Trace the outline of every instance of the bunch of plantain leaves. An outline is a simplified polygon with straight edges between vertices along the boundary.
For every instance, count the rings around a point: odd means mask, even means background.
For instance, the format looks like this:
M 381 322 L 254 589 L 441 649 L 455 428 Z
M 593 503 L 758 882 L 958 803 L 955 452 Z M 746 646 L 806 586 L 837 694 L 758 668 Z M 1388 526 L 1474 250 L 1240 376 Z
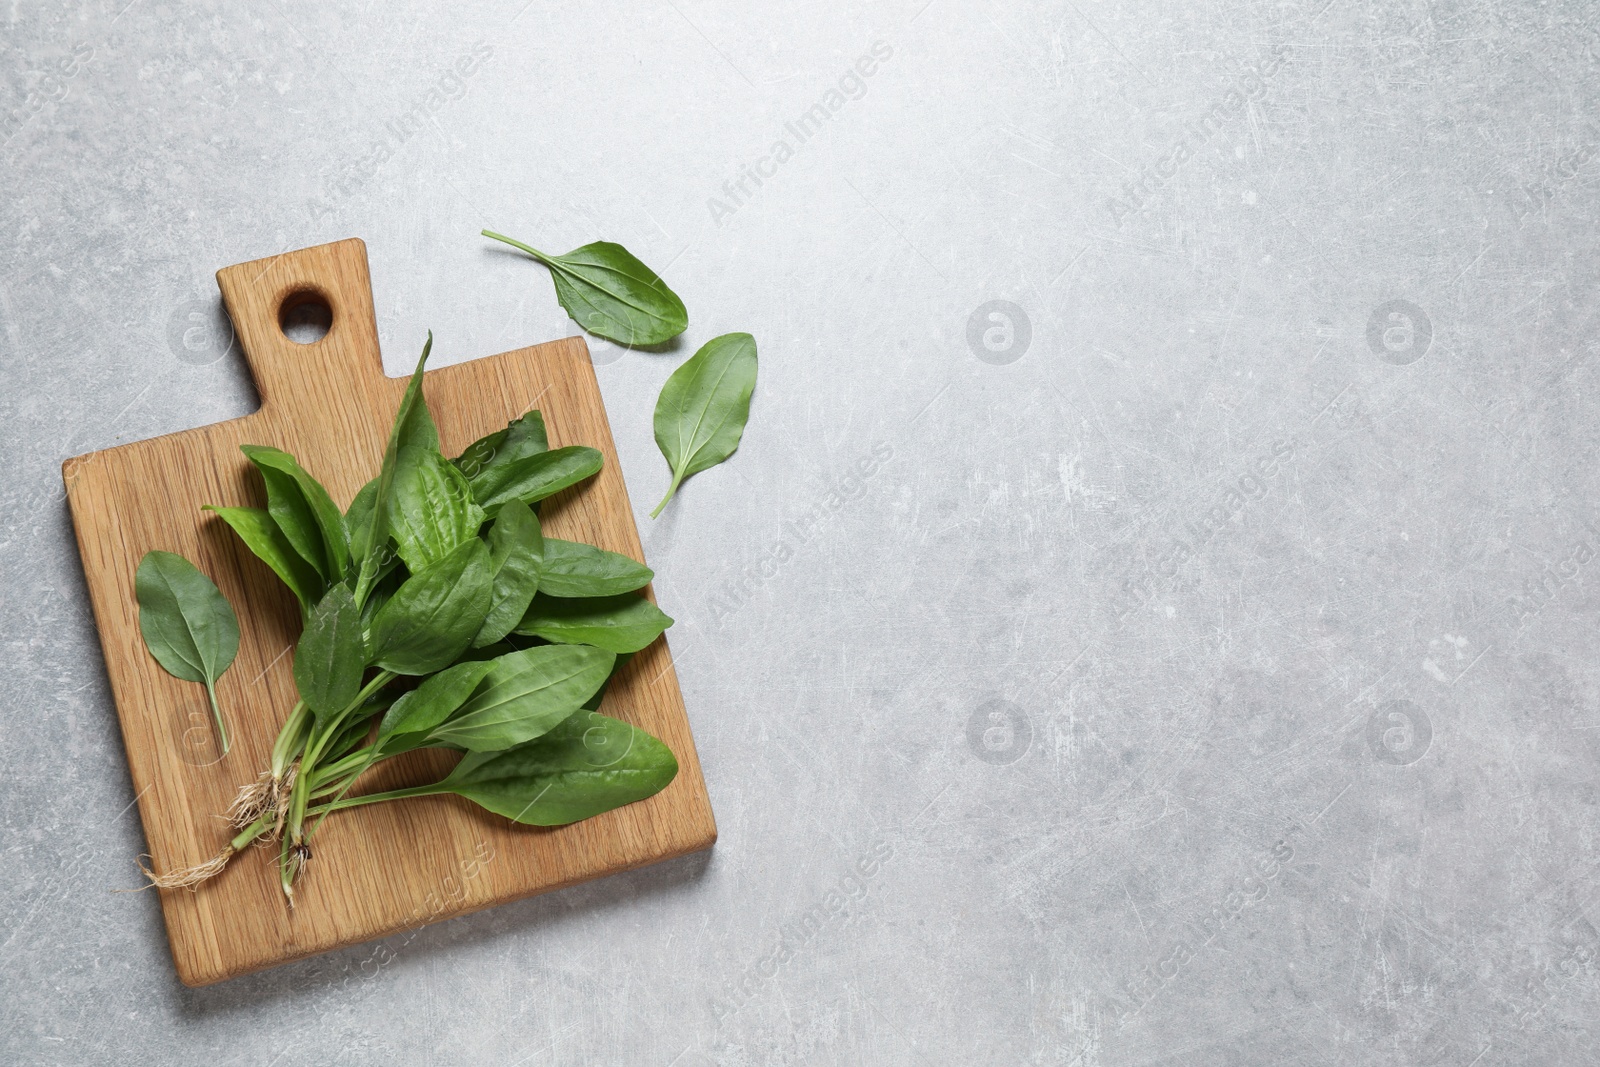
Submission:
M 267 508 L 211 507 L 295 594 L 304 618 L 292 668 L 299 696 L 275 742 L 269 767 L 243 788 L 228 814 L 237 833 L 216 857 L 193 868 L 149 877 L 159 887 L 193 886 L 217 873 L 246 845 L 276 840 L 281 887 L 292 907 L 296 877 L 310 857 L 311 838 L 326 815 L 350 807 L 433 794 L 456 794 L 521 824 L 565 825 L 653 795 L 674 779 L 678 762 L 659 739 L 596 711 L 608 681 L 629 656 L 653 642 L 673 621 L 640 594 L 653 572 L 627 556 L 542 535 L 536 504 L 600 471 L 603 456 L 592 447 L 549 448 L 542 416 L 534 410 L 452 458 L 445 457 L 421 388 L 431 333 L 394 419 L 380 471 L 342 513 L 322 486 L 288 452 L 248 444 L 243 450 L 265 480 Z M 206 684 L 215 710 L 214 683 L 239 644 L 236 616 L 211 582 L 178 555 L 152 552 L 139 567 L 140 624 L 149 649 L 171 673 Z M 464 754 L 451 772 L 437 782 L 379 793 L 351 795 L 352 785 L 376 763 L 421 748 L 446 748 Z

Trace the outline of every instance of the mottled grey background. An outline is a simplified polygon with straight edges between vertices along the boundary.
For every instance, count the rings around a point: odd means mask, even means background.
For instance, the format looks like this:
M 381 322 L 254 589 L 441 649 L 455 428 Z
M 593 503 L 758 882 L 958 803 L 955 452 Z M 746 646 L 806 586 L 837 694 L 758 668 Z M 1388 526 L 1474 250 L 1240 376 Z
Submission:
M 768 15 L 726 0 L 568 4 L 113 3 L 7 5 L 0 91 L 0 639 L 4 639 L 0 828 L 0 1061 L 23 1064 L 541 1064 L 1572 1065 L 1591 1061 L 1600 1020 L 1597 553 L 1597 20 L 1588 1 L 1380 3 L 1375 0 L 813 4 Z M 219 318 L 217 267 L 355 234 L 367 240 L 388 369 L 407 369 L 430 326 L 443 364 L 572 333 L 542 271 L 475 236 L 486 224 L 556 251 L 602 237 L 626 243 L 684 295 L 694 324 L 676 353 L 593 351 L 675 650 L 722 835 L 716 851 L 196 992 L 175 982 L 155 899 L 127 893 L 143 842 L 58 476 L 64 457 L 250 412 L 255 394 Z M 659 522 L 644 517 L 668 481 L 649 424 L 656 390 L 692 346 L 735 328 L 758 336 L 763 364 L 751 427 L 735 460 L 694 480 Z

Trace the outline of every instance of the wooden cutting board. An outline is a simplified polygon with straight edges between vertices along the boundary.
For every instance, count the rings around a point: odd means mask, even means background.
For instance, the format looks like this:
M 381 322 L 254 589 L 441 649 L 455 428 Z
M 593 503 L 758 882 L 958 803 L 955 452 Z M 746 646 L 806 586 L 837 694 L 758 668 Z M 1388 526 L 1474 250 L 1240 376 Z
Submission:
M 364 243 L 351 239 L 225 268 L 216 277 L 261 398 L 261 410 L 241 418 L 81 456 L 64 463 L 63 474 L 153 867 L 163 872 L 201 862 L 216 853 L 231 833 L 217 814 L 266 765 L 273 740 L 297 696 L 290 666 L 300 618 L 291 594 L 203 504 L 265 506 L 263 487 L 238 445 L 274 445 L 298 456 L 343 507 L 376 472 L 405 383 L 382 370 Z M 657 796 L 565 828 L 520 827 L 456 797 L 414 799 L 340 812 L 320 828 L 291 913 L 276 884 L 275 850 L 249 849 L 200 889 L 160 892 L 175 967 L 184 984 L 196 986 L 709 847 L 717 832 L 667 644 L 661 639 L 631 660 L 608 689 L 602 711 L 652 732 L 670 747 L 681 765 L 676 779 Z M 535 407 L 544 412 L 552 447 L 586 444 L 605 454 L 599 476 L 544 502 L 541 515 L 546 535 L 587 542 L 644 560 L 588 348 L 582 338 L 570 338 L 427 372 L 424 389 L 448 455 Z M 240 653 L 217 689 L 234 745 L 220 758 L 202 686 L 171 678 L 146 651 L 139 633 L 133 583 L 137 562 L 152 548 L 181 553 L 212 577 L 240 614 Z M 371 774 L 372 790 L 436 780 L 455 757 L 438 751 L 407 756 Z M 306 346 L 289 339 L 280 326 L 283 310 L 315 299 L 333 311 L 327 336 Z

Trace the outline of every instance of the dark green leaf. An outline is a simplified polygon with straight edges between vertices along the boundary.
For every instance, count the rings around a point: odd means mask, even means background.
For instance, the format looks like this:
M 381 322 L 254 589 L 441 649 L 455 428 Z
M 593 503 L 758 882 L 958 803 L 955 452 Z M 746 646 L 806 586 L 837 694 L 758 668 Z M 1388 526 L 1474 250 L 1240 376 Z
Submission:
M 473 643 L 473 647 L 484 647 L 500 641 L 520 622 L 538 589 L 544 556 L 544 541 L 539 523 L 529 506 L 519 501 L 511 501 L 502 507 L 488 534 L 493 577 L 490 611 Z
M 308 612 L 321 597 L 326 584 L 316 570 L 295 550 L 271 516 L 266 510 L 246 507 L 223 507 L 207 505 L 205 509 L 216 513 L 234 530 L 252 552 L 272 569 L 297 597 L 304 612 Z
M 727 459 L 737 449 L 749 415 L 749 407 L 757 376 L 757 353 L 754 338 L 746 333 L 730 333 L 710 340 L 670 376 L 660 393 L 654 416 L 654 436 L 673 473 L 669 490 L 651 514 L 657 516 L 685 479 Z
M 408 578 L 375 615 L 371 624 L 369 661 L 374 665 L 404 675 L 429 674 L 449 666 L 467 649 L 489 610 L 492 578 L 489 552 L 481 540 L 474 538 L 460 546 L 442 560 Z
M 365 662 L 359 610 L 349 589 L 342 584 L 335 584 L 309 614 L 294 653 L 293 671 L 300 697 L 319 717 L 345 710 L 358 695 Z
M 384 756 L 419 746 L 425 742 L 428 733 L 463 704 L 493 666 L 493 660 L 457 664 L 429 677 L 417 688 L 401 696 L 388 710 L 381 721 L 375 742 Z
M 244 444 L 240 449 L 261 472 L 267 487 L 268 511 L 300 554 L 330 582 L 343 580 L 350 556 L 348 535 L 342 514 L 321 484 L 300 466 L 293 456 L 276 448 Z
M 492 661 L 490 669 L 468 701 L 430 733 L 430 740 L 475 751 L 499 751 L 538 737 L 578 710 L 608 679 L 615 659 L 613 653 L 584 645 L 544 645 L 511 653 Z
M 681 299 L 649 268 L 619 244 L 597 241 L 560 256 L 550 256 L 505 236 L 484 229 L 483 235 L 516 247 L 549 267 L 560 303 L 586 331 L 626 346 L 645 346 L 663 343 L 685 330 L 688 315 Z
M 654 640 L 674 621 L 648 600 L 631 593 L 601 598 L 571 599 L 548 597 L 541 591 L 514 632 L 564 644 L 587 644 L 619 653 L 638 652 Z
M 443 558 L 461 544 L 475 536 L 485 520 L 485 512 L 473 501 L 470 487 L 464 475 L 432 448 L 405 445 L 400 450 L 393 484 L 389 517 L 398 552 L 410 571 L 416 573 Z
M 353 547 L 353 554 L 361 560 L 355 594 L 357 604 L 363 604 L 387 560 L 381 550 L 388 542 L 391 535 L 390 513 L 393 482 L 401 448 L 410 445 L 438 450 L 438 437 L 422 391 L 425 364 L 431 351 L 431 331 L 396 414 L 376 487 L 370 522 L 366 524 L 366 540 Z
M 152 656 L 172 675 L 183 680 L 205 684 L 213 709 L 224 754 L 229 750 L 228 737 L 215 696 L 215 683 L 233 662 L 239 646 L 240 634 L 237 618 L 230 604 L 211 580 L 180 555 L 162 551 L 146 552 L 135 573 L 135 588 L 141 633 Z
M 671 751 L 656 738 L 621 721 L 591 712 L 577 712 L 541 737 L 488 758 L 468 756 L 434 791 L 458 794 L 491 811 L 523 824 L 551 826 L 572 823 L 654 795 L 672 781 L 679 766 Z
M 548 450 L 548 437 L 541 413 L 536 410 L 531 410 L 522 417 L 509 423 L 507 427 L 477 440 L 452 462 L 471 480 L 489 466 L 513 462 Z
M 588 544 L 551 538 L 544 542 L 544 566 L 540 578 L 539 591 L 555 597 L 603 597 L 636 590 L 649 583 L 653 577 L 651 569 L 621 554 L 603 550 Z
M 345 523 L 351 545 L 351 577 L 355 577 L 359 572 L 362 557 L 359 553 L 365 553 L 371 529 L 379 479 L 375 478 L 365 484 L 352 501 L 345 514 Z
M 489 466 L 471 480 L 472 495 L 490 518 L 494 517 L 505 503 L 515 499 L 529 504 L 545 498 L 597 473 L 603 465 L 603 457 L 597 450 L 583 446 L 571 446 L 528 456 L 506 464 Z

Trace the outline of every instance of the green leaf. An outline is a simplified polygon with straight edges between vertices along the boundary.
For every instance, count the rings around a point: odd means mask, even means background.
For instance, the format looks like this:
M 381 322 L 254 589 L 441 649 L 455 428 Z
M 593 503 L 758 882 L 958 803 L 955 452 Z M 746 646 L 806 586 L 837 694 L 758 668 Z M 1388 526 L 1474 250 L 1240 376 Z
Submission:
M 269 512 L 299 553 L 330 582 L 342 580 L 348 567 L 350 555 L 348 535 L 341 512 L 318 481 L 302 468 L 291 454 L 272 447 L 242 444 L 241 450 L 260 471 L 266 483 Z
M 236 658 L 240 637 L 237 618 L 230 604 L 211 580 L 180 555 L 162 551 L 146 552 L 135 573 L 135 588 L 141 633 L 149 651 L 167 672 L 180 679 L 204 684 L 213 710 L 224 755 L 229 749 L 228 736 L 215 695 L 215 684 Z
M 266 510 L 247 507 L 225 507 L 206 505 L 204 509 L 214 512 L 230 526 L 252 552 L 272 569 L 296 596 L 304 612 L 308 612 L 321 597 L 326 584 L 320 575 L 294 548 Z
M 360 613 L 349 588 L 337 583 L 309 613 L 294 653 L 293 671 L 300 696 L 317 716 L 331 715 L 343 710 L 355 700 L 361 690 L 361 678 L 365 664 Z
M 754 338 L 746 333 L 730 333 L 710 340 L 672 374 L 660 392 L 654 416 L 654 435 L 674 475 L 664 498 L 651 513 L 652 519 L 661 512 L 685 479 L 727 459 L 737 449 L 749 415 L 749 407 L 757 376 L 757 353 Z
M 541 645 L 496 658 L 473 695 L 451 716 L 432 730 L 429 740 L 480 752 L 502 750 L 538 737 L 574 713 L 607 681 L 616 657 L 611 652 L 583 645 Z
M 568 314 L 590 333 L 630 347 L 660 344 L 683 332 L 687 325 L 687 312 L 681 299 L 649 268 L 619 244 L 597 241 L 560 256 L 551 256 L 496 232 L 484 230 L 483 235 L 517 248 L 549 267 L 559 301 Z
M 436 450 L 415 446 L 403 446 L 400 450 L 393 483 L 390 522 L 399 553 L 409 570 L 416 573 L 443 558 L 461 544 L 475 537 L 485 520 L 485 512 L 473 501 L 468 479 Z
M 603 456 L 595 449 L 583 446 L 571 446 L 528 456 L 506 464 L 489 466 L 471 480 L 472 494 L 489 517 L 494 517 L 505 503 L 515 499 L 530 504 L 552 495 L 597 473 L 603 465 Z
M 430 674 L 449 666 L 468 648 L 489 610 L 492 580 L 490 556 L 482 541 L 475 538 L 457 547 L 443 559 L 407 579 L 377 613 L 371 623 L 369 662 L 397 674 L 412 675 Z
M 500 641 L 518 625 L 538 588 L 543 566 L 545 541 L 538 520 L 529 506 L 519 501 L 511 501 L 502 507 L 488 534 L 493 578 L 490 610 L 473 642 L 475 648 L 488 646 Z
M 452 462 L 470 479 L 475 477 L 488 466 L 513 462 L 549 450 L 548 438 L 541 412 L 531 410 L 519 419 L 511 421 L 505 428 L 479 439 Z
M 619 653 L 637 652 L 647 646 L 674 621 L 643 597 L 630 594 L 600 598 L 570 599 L 549 597 L 541 591 L 514 632 L 564 644 L 587 644 Z
M 373 550 L 386 545 L 391 535 L 390 517 L 392 488 L 401 447 L 409 446 L 438 449 L 438 437 L 422 391 L 425 364 L 431 351 L 432 337 L 430 330 L 423 350 L 396 414 L 375 491 L 370 523 L 366 524 L 366 539 L 353 548 L 353 554 L 361 560 L 355 592 L 356 603 L 363 605 L 386 561 L 383 552 Z
M 345 524 L 349 536 L 351 551 L 351 578 L 358 575 L 363 553 L 366 551 L 371 529 L 379 479 L 374 477 L 356 494 L 345 514 Z
M 521 824 L 549 826 L 570 824 L 654 795 L 671 783 L 679 766 L 671 751 L 656 738 L 621 721 L 591 712 L 575 713 L 541 737 L 485 759 L 468 757 L 430 792 L 451 792 Z
M 494 665 L 494 660 L 461 663 L 430 676 L 415 689 L 403 695 L 388 709 L 380 723 L 375 743 L 382 757 L 420 746 L 426 742 L 428 733 L 463 704 Z
M 649 583 L 654 576 L 651 569 L 621 554 L 600 549 L 585 543 L 549 538 L 544 541 L 544 564 L 538 590 L 554 597 L 603 597 L 636 590 Z

